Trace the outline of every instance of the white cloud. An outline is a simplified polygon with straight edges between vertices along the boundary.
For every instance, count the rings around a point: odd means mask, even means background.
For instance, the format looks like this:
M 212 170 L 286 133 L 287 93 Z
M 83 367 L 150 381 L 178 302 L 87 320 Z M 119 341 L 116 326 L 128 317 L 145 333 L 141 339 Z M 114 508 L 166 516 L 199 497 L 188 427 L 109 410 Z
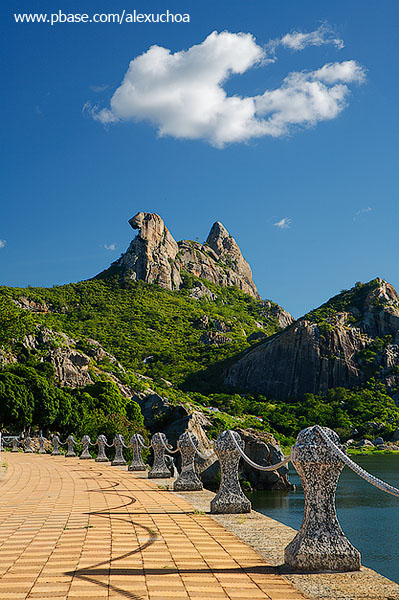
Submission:
M 107 250 L 111 251 L 115 251 L 116 249 L 116 244 L 114 243 L 108 245 L 106 244 L 104 244 L 104 248 Z
M 355 61 L 329 63 L 314 71 L 293 72 L 286 77 L 279 88 L 265 91 L 262 95 L 242 97 L 238 95 L 228 96 L 223 88 L 224 82 L 233 74 L 241 74 L 256 66 L 265 66 L 269 61 L 267 51 L 256 43 L 254 35 L 242 33 L 225 32 L 213 32 L 200 44 L 192 46 L 189 50 L 172 53 L 168 49 L 154 45 L 146 52 L 132 60 L 122 82 L 111 98 L 110 107 L 101 109 L 88 103 L 83 107 L 83 111 L 105 124 L 129 120 L 138 121 L 148 121 L 155 126 L 160 136 L 171 136 L 182 139 L 203 139 L 220 148 L 230 142 L 244 142 L 264 136 L 280 137 L 288 134 L 299 126 L 311 126 L 320 121 L 335 118 L 345 108 L 350 91 L 347 83 L 361 83 L 364 79 L 364 69 Z M 277 43 L 299 50 L 309 44 L 334 43 L 320 29 L 298 39 L 299 31 L 284 37 Z
M 279 228 L 281 229 L 285 229 L 289 228 L 293 220 L 287 217 L 286 217 L 284 218 L 283 218 L 279 221 L 273 224 L 274 226 Z
M 373 210 L 371 207 L 368 207 L 360 209 L 355 213 L 354 218 L 354 220 L 356 220 L 358 216 L 371 212 Z
M 328 63 L 318 70 L 314 71 L 314 77 L 323 82 L 328 84 L 332 84 L 337 82 L 346 83 L 356 82 L 357 83 L 363 83 L 365 79 L 365 70 L 355 60 L 343 61 L 345 62 Z
M 0 249 L 4 248 L 6 244 L 6 240 L 1 240 L 0 238 Z
M 333 44 L 337 49 L 341 49 L 345 46 L 343 40 L 337 37 L 331 29 L 326 24 L 322 24 L 317 30 L 307 33 L 295 31 L 282 36 L 282 38 L 275 43 L 296 51 L 302 50 L 308 46 L 319 46 L 327 44 Z
M 97 86 L 93 85 L 89 86 L 91 90 L 97 93 L 100 93 L 106 90 L 110 86 L 107 84 L 103 84 L 105 85 L 99 85 Z

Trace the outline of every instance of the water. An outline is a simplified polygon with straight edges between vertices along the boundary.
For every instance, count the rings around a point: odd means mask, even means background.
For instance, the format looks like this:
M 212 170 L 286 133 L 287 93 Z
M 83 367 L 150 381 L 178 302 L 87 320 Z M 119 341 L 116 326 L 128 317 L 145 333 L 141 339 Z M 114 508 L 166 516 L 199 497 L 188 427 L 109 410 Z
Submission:
M 384 575 L 395 582 L 399 582 L 399 499 L 377 489 L 363 480 L 345 466 L 340 478 L 336 496 L 336 503 L 338 518 L 344 532 L 353 545 L 362 553 L 362 564 Z M 293 468 L 290 472 L 290 481 L 297 486 L 296 492 L 280 492 L 262 491 L 254 492 L 250 497 L 254 509 L 296 529 L 301 526 L 304 502 L 303 491 L 299 478 Z M 399 455 L 359 456 L 353 457 L 364 469 L 396 487 L 399 487 Z

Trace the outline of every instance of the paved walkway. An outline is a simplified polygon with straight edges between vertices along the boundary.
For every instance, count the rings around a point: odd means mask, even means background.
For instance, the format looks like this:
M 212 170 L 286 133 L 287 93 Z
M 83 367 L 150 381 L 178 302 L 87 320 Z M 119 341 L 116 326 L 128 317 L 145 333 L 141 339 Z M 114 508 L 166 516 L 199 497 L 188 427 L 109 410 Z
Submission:
M 284 579 L 275 573 L 259 555 L 207 515 L 199 513 L 187 501 L 171 492 L 162 490 L 146 478 L 112 466 L 77 459 L 33 454 L 3 453 L 2 458 L 8 465 L 0 480 L 0 599 L 103 600 L 107 599 L 162 600 L 174 599 L 299 600 L 305 598 Z

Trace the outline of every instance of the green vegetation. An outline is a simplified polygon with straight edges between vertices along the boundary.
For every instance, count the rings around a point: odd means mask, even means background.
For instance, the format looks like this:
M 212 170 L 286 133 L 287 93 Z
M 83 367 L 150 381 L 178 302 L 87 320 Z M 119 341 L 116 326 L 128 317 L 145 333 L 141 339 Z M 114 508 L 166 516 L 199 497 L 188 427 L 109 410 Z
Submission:
M 0 425 L 15 431 L 33 425 L 63 433 L 74 432 L 77 437 L 87 432 L 94 439 L 101 431 L 112 437 L 118 431 L 128 437 L 139 428 L 145 434 L 141 412 L 136 403 L 123 397 L 112 377 L 139 393 L 149 387 L 175 404 L 182 404 L 200 408 L 213 422 L 209 434 L 213 436 L 227 428 L 250 427 L 271 432 L 287 447 L 302 428 L 315 424 L 334 428 L 343 438 L 382 435 L 388 438 L 399 425 L 399 410 L 383 385 L 375 381 L 378 374 L 378 353 L 391 342 L 390 338 L 377 339 L 357 356 L 369 377 L 369 383 L 361 389 L 348 390 L 341 388 L 330 390 L 324 395 L 307 394 L 300 402 L 278 402 L 260 395 L 241 394 L 222 386 L 223 371 L 229 363 L 250 346 L 246 337 L 259 329 L 260 323 L 266 335 L 271 336 L 279 331 L 278 320 L 256 300 L 233 287 L 225 288 L 206 283 L 217 300 L 190 298 L 190 290 L 199 280 L 186 274 L 182 290 L 175 292 L 138 281 L 121 281 L 109 270 L 107 278 L 48 288 L 16 288 L 0 287 L 0 365 L 2 356 L 13 355 L 18 362 L 0 366 Z M 44 344 L 28 345 L 26 337 L 36 333 L 39 325 L 74 339 L 78 350 L 91 356 L 90 375 L 94 384 L 74 389 L 56 386 L 52 365 L 45 359 L 50 349 L 64 346 L 63 335 L 54 336 Z M 366 297 L 378 286 L 378 281 L 357 285 L 351 291 L 345 291 L 305 317 L 318 324 L 323 335 L 332 329 L 332 318 L 338 312 L 356 309 L 362 313 Z M 198 320 L 205 315 L 208 319 L 207 331 L 218 331 L 223 323 L 221 334 L 232 341 L 219 346 L 204 344 L 199 340 L 205 331 Z M 24 297 L 36 304 L 36 312 L 20 308 Z M 96 354 L 97 344 L 92 340 L 97 340 L 105 351 L 115 356 L 117 363 L 107 354 Z
M 255 299 L 233 287 L 223 288 L 207 282 L 209 288 L 218 298 L 210 303 L 207 299 L 196 300 L 189 298 L 189 290 L 198 280 L 190 275 L 186 275 L 183 289 L 177 293 L 143 282 L 126 282 L 122 288 L 118 279 L 94 280 L 50 288 L 14 288 L 0 287 L 0 345 L 7 346 L 12 339 L 21 341 L 27 333 L 33 333 L 35 323 L 42 324 L 78 340 L 82 338 L 82 351 L 87 347 L 86 337 L 98 340 L 106 351 L 111 353 L 127 368 L 158 380 L 164 378 L 178 385 L 182 385 L 188 376 L 193 386 L 193 375 L 203 372 L 216 363 L 230 358 L 250 346 L 245 337 L 258 329 L 256 322 L 261 322 L 267 335 L 274 333 L 279 329 L 276 317 L 265 317 L 259 304 Z M 196 321 L 204 314 L 210 318 L 209 330 L 215 329 L 211 321 L 223 321 L 231 331 L 222 334 L 231 339 L 231 343 L 220 346 L 205 345 L 198 340 L 204 332 L 196 325 Z M 34 313 L 19 309 L 12 301 L 24 297 L 48 308 L 48 312 Z M 201 373 L 196 383 L 206 389 L 206 384 Z M 208 379 L 214 378 L 209 372 Z
M 56 430 L 66 434 L 73 432 L 79 437 L 87 432 L 94 440 L 99 433 L 107 432 L 111 436 L 124 431 L 127 435 L 138 430 L 145 434 L 142 414 L 137 403 L 122 396 L 115 383 L 108 381 L 100 381 L 82 388 L 71 389 L 66 387 L 60 388 L 55 385 L 53 367 L 49 362 L 38 363 L 31 359 L 23 364 L 18 363 L 5 366 L 0 373 L 0 421 L 2 428 L 17 432 L 33 424 L 45 429 Z
M 235 416 L 227 416 L 222 412 L 213 417 L 215 429 L 222 430 L 231 427 L 229 420 L 234 418 L 236 427 L 250 427 L 271 432 L 286 446 L 292 444 L 300 429 L 317 424 L 334 429 L 344 441 L 352 437 L 374 437 L 378 434 L 386 439 L 390 438 L 399 424 L 399 409 L 382 384 L 371 379 L 365 387 L 351 390 L 340 388 L 331 389 L 324 395 L 306 394 L 303 400 L 293 403 L 280 401 L 268 400 L 262 395 L 214 394 L 201 398 L 199 394 L 192 394 L 200 404 L 210 403 L 214 406 Z M 262 418 L 261 422 L 251 414 Z M 238 420 L 242 417 L 242 423 Z
M 343 290 L 338 294 L 319 307 L 306 314 L 304 318 L 318 324 L 325 322 L 328 323 L 330 318 L 336 315 L 336 313 L 349 311 L 348 309 L 353 308 L 357 309 L 360 314 L 363 313 L 365 301 L 368 295 L 379 286 L 379 282 L 377 278 L 367 283 L 358 282 L 351 290 Z M 355 316 L 353 321 L 356 321 Z

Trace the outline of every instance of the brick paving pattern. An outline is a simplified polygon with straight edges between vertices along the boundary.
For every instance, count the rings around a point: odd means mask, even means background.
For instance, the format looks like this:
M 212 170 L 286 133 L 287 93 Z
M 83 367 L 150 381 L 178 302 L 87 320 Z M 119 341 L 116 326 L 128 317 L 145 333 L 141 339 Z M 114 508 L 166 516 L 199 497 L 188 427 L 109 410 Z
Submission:
M 187 501 L 172 492 L 161 490 L 152 482 L 140 475 L 107 465 L 71 458 L 6 453 L 1 456 L 9 465 L 0 479 L 0 600 L 44 599 L 95 600 L 127 599 L 136 600 L 202 599 L 261 600 L 304 600 L 303 596 L 271 567 L 253 550 L 207 515 L 198 513 Z

